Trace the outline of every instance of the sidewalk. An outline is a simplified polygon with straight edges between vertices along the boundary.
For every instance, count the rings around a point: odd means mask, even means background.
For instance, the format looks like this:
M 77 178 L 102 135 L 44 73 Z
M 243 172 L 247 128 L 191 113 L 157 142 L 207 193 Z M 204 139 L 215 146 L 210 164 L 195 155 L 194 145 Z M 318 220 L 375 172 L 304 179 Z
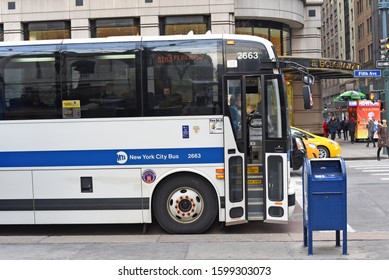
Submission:
M 369 147 L 366 147 L 367 142 L 354 142 L 354 144 L 351 143 L 350 140 L 343 140 L 343 138 L 339 139 L 340 138 L 336 138 L 335 141 L 339 143 L 342 149 L 341 154 L 342 157 L 346 160 L 355 160 L 372 159 L 376 159 L 377 147 L 373 147 L 372 143 L 370 143 Z M 381 154 L 382 156 L 382 151 Z
M 307 256 L 307 259 L 333 259 L 337 258 L 348 259 L 385 260 L 389 260 L 389 253 L 388 248 L 389 242 L 389 232 L 380 231 L 362 232 L 348 232 L 348 256 L 341 255 L 341 248 L 333 247 L 333 243 L 335 238 L 333 231 L 315 231 L 313 244 L 314 256 Z M 341 156 L 345 161 L 356 160 L 376 160 L 377 146 L 374 148 L 370 142 L 369 147 L 366 147 L 367 142 L 363 141 L 351 143 L 350 140 L 345 140 L 337 138 L 334 140 L 339 143 L 342 149 Z M 300 208 L 302 204 L 302 169 L 290 172 L 292 175 L 291 180 L 296 192 L 296 199 L 298 205 L 293 216 L 294 220 L 302 217 L 302 209 Z M 302 232 L 300 233 L 288 233 L 294 237 L 293 244 L 295 245 L 302 244 Z M 301 251 L 307 253 L 307 247 Z M 304 259 L 301 254 L 298 258 Z M 296 249 L 292 252 L 296 253 Z

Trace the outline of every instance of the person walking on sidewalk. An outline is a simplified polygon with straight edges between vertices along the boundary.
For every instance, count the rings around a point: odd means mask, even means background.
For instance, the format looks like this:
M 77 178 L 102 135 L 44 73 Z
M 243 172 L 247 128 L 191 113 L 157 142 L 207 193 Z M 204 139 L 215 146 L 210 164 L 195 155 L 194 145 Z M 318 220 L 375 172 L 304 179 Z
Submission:
M 369 147 L 370 140 L 372 141 L 373 145 L 373 147 L 376 147 L 374 139 L 375 127 L 374 120 L 373 118 L 369 118 L 368 125 L 367 123 L 366 127 L 368 131 L 368 136 L 367 143 L 366 147 Z
M 377 147 L 378 145 L 377 154 L 377 160 L 380 161 L 380 153 L 382 148 L 385 147 L 386 147 L 387 153 L 389 157 L 389 143 L 387 126 L 387 122 L 384 118 L 381 125 L 380 123 L 378 126 L 378 131 L 377 129 L 378 138 Z
M 342 125 L 343 129 L 343 132 L 344 140 L 348 140 L 348 122 L 346 116 L 342 122 L 344 124 Z
M 323 133 L 324 137 L 328 138 L 328 125 L 327 120 L 324 120 L 323 125 Z
M 350 137 L 350 140 L 353 145 L 354 143 L 355 136 L 356 122 L 354 121 L 354 117 L 350 117 L 349 121 L 348 122 L 348 129 Z
M 338 138 L 341 139 L 341 134 L 343 129 L 343 125 L 339 118 L 336 118 L 336 120 L 338 124 L 337 130 Z
M 338 122 L 335 118 L 335 116 L 331 116 L 331 118 L 328 124 L 328 129 L 330 133 L 332 141 L 333 140 L 335 140 L 336 135 L 338 128 Z

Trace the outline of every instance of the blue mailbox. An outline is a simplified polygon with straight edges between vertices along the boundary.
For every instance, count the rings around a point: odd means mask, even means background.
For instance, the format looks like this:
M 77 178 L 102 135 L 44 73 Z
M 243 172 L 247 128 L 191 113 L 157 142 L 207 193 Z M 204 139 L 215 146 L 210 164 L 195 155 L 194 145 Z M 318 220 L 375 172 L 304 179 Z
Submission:
M 308 256 L 313 253 L 312 245 L 313 231 L 336 230 L 336 246 L 340 246 L 340 231 L 343 231 L 343 255 L 347 255 L 347 187 L 345 163 L 343 158 L 313 159 L 306 158 L 303 167 L 303 213 L 304 235 L 304 247 L 308 247 Z

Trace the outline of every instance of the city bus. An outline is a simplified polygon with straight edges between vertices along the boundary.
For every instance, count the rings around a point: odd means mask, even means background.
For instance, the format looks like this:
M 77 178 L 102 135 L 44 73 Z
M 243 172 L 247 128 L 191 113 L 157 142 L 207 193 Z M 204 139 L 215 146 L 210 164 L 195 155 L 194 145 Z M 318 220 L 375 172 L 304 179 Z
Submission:
M 286 98 L 279 62 L 272 44 L 263 38 L 241 35 L 201 35 L 113 37 L 109 38 L 8 42 L 0 43 L 0 225 L 35 224 L 90 224 L 151 223 L 155 220 L 168 233 L 203 233 L 217 220 L 229 226 L 258 220 L 270 223 L 287 223 L 295 204 L 295 194 L 289 183 L 289 152 L 290 144 Z

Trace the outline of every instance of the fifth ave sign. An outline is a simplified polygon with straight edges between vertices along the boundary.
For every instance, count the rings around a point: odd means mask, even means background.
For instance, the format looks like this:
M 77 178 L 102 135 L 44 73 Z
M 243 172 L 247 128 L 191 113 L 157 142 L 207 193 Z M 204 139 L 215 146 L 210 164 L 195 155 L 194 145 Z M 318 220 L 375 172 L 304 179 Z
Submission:
M 380 77 L 381 75 L 381 70 L 354 70 L 354 77 L 358 78 L 367 77 Z

